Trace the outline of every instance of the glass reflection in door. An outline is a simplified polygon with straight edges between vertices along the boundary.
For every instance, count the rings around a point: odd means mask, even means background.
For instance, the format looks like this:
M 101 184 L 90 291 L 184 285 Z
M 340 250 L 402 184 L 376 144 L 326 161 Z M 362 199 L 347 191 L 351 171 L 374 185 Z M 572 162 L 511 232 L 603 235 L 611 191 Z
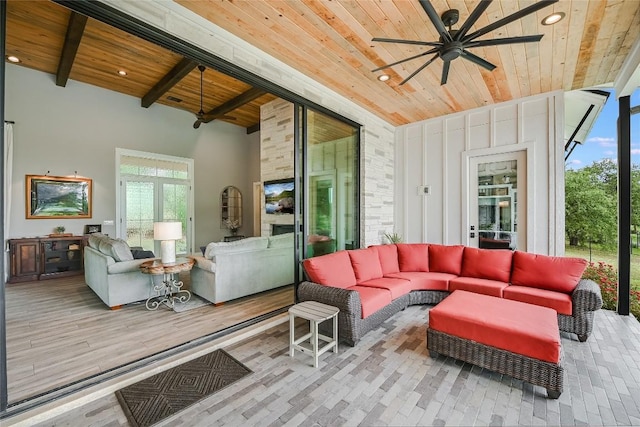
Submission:
M 513 160 L 482 163 L 478 163 L 477 171 L 478 187 L 478 221 L 479 247 L 490 249 L 515 249 L 517 244 L 517 226 L 518 222 L 517 209 L 518 196 L 517 161 Z

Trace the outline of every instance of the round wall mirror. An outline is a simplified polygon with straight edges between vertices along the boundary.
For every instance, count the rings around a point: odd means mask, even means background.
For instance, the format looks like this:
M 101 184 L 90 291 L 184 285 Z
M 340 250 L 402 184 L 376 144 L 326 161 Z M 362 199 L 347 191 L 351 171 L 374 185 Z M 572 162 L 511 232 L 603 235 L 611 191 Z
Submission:
M 240 190 L 233 186 L 226 186 L 221 193 L 221 228 L 227 228 L 233 232 L 242 226 L 242 196 Z

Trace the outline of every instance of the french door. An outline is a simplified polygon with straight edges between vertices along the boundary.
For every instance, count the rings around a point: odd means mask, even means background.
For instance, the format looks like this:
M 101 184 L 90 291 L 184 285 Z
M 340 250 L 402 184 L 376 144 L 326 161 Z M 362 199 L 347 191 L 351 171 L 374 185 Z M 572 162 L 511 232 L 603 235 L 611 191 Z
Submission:
M 162 221 L 181 222 L 183 239 L 176 241 L 176 253 L 183 254 L 192 252 L 192 236 L 193 200 L 192 191 L 193 163 L 191 159 L 174 158 L 146 153 L 132 152 L 128 150 L 120 150 L 118 154 L 119 170 L 119 215 L 117 231 L 118 236 L 126 240 L 130 247 L 141 247 L 146 250 L 152 250 L 155 254 L 160 254 L 160 243 L 153 240 L 153 223 Z
M 468 244 L 475 247 L 490 249 L 516 249 L 526 251 L 527 245 L 527 184 L 526 179 L 527 173 L 526 150 L 496 154 L 469 157 L 469 193 L 468 213 L 469 217 Z

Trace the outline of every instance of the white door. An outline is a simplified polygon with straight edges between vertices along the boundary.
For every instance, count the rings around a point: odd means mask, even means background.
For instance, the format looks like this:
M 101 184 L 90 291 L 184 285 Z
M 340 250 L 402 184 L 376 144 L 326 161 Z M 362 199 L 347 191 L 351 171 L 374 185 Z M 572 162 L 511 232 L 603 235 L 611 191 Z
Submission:
M 527 243 L 527 213 L 526 150 L 499 154 L 470 157 L 469 162 L 469 217 L 468 244 L 475 247 L 491 249 L 515 249 L 526 251 Z

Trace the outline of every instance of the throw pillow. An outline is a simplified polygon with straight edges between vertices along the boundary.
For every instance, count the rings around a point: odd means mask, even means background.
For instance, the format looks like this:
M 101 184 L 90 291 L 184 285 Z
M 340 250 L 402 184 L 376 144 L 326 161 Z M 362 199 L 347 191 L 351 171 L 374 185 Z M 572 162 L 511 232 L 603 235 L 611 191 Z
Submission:
M 126 241 L 122 239 L 114 239 L 111 243 L 111 250 L 113 258 L 118 262 L 125 261 L 133 260 L 134 258 L 132 253 Z

